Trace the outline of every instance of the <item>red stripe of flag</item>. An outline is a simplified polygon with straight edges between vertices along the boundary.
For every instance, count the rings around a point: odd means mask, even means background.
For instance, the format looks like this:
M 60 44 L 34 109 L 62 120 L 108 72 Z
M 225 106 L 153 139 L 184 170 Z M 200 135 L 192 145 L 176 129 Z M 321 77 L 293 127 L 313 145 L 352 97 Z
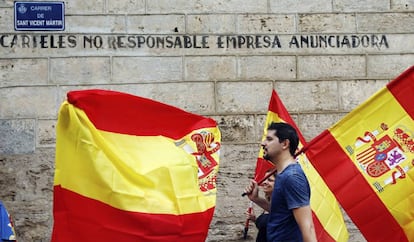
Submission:
M 217 126 L 213 119 L 208 119 L 202 116 L 190 113 L 175 107 L 152 100 L 120 92 L 104 90 L 92 90 L 70 91 L 67 96 L 68 102 L 83 110 L 96 128 L 104 131 L 141 136 L 155 136 L 160 135 L 175 139 L 179 139 L 197 129 Z
M 78 241 L 94 241 L 109 241 L 136 242 L 138 237 L 140 242 L 144 242 L 163 241 L 167 242 L 176 241 L 204 241 L 207 236 L 208 231 L 204 229 L 208 227 L 214 212 L 214 207 L 204 212 L 182 215 L 160 214 L 149 214 L 134 212 L 120 210 L 98 201 L 80 195 L 56 185 L 54 188 L 54 217 L 60 221 L 56 223 L 53 228 L 56 232 L 52 233 L 52 241 L 67 242 L 73 242 L 73 237 Z M 158 231 L 156 234 L 148 232 Z
M 409 68 L 400 75 L 393 81 L 388 84 L 387 87 L 394 97 L 410 116 L 413 120 L 414 118 L 414 102 L 413 98 L 414 92 L 414 66 L 412 66 Z M 399 81 L 403 79 L 407 79 L 407 81 L 405 81 L 406 85 L 398 85 Z
M 335 195 L 339 202 L 366 238 L 376 238 L 380 237 L 383 241 L 408 241 L 404 232 L 398 223 L 390 213 L 383 203 L 372 189 L 363 176 L 346 154 L 328 130 L 326 130 L 308 144 L 311 148 L 305 152 L 315 168 L 323 178 L 330 189 Z M 354 177 L 350 180 L 347 178 Z

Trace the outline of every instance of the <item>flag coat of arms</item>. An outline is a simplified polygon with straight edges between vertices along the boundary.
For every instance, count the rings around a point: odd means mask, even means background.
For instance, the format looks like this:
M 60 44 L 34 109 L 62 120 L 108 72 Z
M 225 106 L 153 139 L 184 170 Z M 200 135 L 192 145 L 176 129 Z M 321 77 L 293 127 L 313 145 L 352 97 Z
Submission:
M 311 206 L 317 239 L 325 242 L 332 241 L 347 242 L 349 235 L 340 208 L 333 194 L 308 160 L 305 154 L 301 154 L 296 157 L 307 177 L 311 188 Z M 267 128 L 271 122 L 283 122 L 288 123 L 296 129 L 300 139 L 299 149 L 301 149 L 306 143 L 305 139 L 291 117 L 275 91 L 273 89 L 269 105 L 265 126 L 264 125 L 263 139 L 265 139 Z M 265 176 L 266 171 L 273 167 L 271 163 L 263 159 L 263 150 L 261 147 L 256 165 L 255 178 L 256 182 L 260 180 Z
M 219 164 L 220 132 L 214 120 L 209 118 L 186 112 L 180 109 L 151 100 L 124 93 L 102 90 L 69 91 L 66 101 L 61 105 L 56 129 L 57 133 L 53 208 L 54 222 L 52 236 L 52 242 L 80 241 L 205 241 L 213 214 L 216 200 L 216 178 Z
M 365 238 L 369 241 L 414 241 L 414 120 L 414 65 L 347 115 L 341 120 L 312 140 L 305 149 L 308 158 L 333 192 L 342 206 Z

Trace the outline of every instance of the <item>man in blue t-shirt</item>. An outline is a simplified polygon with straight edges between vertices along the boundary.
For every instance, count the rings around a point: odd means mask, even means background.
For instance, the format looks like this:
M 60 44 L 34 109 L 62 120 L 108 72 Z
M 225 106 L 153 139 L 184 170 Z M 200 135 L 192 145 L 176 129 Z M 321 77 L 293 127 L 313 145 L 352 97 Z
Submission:
M 299 143 L 299 139 L 295 130 L 291 125 L 284 123 L 271 123 L 268 128 L 266 136 L 261 144 L 263 148 L 263 158 L 267 159 L 275 165 L 277 172 L 272 197 L 270 202 L 258 195 L 258 183 L 252 179 L 249 185 L 244 191 L 248 195 L 249 199 L 264 209 L 270 212 L 267 228 L 267 240 L 273 242 L 281 241 L 286 242 L 295 242 L 299 241 L 312 242 L 317 241 L 312 216 L 312 212 L 310 206 L 310 188 L 306 177 L 301 167 L 296 161 L 294 157 L 296 151 Z

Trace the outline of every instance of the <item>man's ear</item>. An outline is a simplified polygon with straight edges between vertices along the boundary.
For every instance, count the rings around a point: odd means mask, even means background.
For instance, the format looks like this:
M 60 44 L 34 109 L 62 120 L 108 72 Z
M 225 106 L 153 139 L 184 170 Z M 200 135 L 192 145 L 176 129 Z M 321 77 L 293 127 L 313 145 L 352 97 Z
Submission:
M 290 143 L 289 139 L 284 139 L 286 140 L 282 141 L 282 148 L 285 149 L 289 149 L 290 145 Z

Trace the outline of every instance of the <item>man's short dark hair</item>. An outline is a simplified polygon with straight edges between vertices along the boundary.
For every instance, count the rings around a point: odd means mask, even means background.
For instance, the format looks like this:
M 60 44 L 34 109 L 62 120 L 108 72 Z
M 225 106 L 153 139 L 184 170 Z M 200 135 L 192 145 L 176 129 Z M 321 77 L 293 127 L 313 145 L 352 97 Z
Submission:
M 281 122 L 273 122 L 268 126 L 268 130 L 275 130 L 275 134 L 278 138 L 280 143 L 284 141 L 285 140 L 289 140 L 290 145 L 289 148 L 290 153 L 293 157 L 295 155 L 299 142 L 299 138 L 297 133 L 295 129 L 289 124 Z

